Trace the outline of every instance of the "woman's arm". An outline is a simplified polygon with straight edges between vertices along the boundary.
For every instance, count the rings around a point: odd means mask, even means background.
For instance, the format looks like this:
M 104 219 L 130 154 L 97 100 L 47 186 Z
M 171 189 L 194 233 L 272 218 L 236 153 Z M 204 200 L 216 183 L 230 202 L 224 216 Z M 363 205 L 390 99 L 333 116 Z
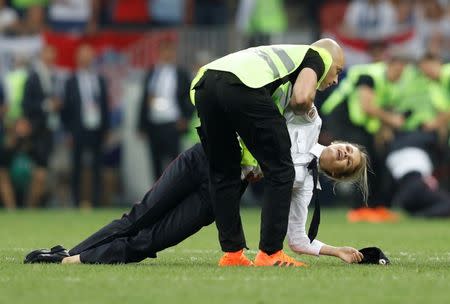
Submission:
M 308 206 L 311 200 L 312 194 L 312 188 L 302 187 L 304 188 L 296 187 L 293 190 L 289 218 L 288 231 L 287 235 L 290 248 L 296 253 L 301 254 L 316 255 L 314 256 L 324 255 L 337 257 L 347 263 L 356 263 L 362 260 L 363 256 L 359 251 L 351 247 L 336 247 L 325 244 L 317 240 L 310 241 L 306 232 L 306 225 L 308 210 Z M 305 182 L 307 185 L 308 179 L 312 176 L 307 176 Z
M 311 178 L 311 187 L 308 189 L 296 187 L 293 188 L 290 210 L 287 237 L 290 248 L 295 252 L 299 254 L 305 254 L 319 256 L 321 249 L 325 244 L 317 240 L 310 241 L 306 232 L 306 224 L 308 212 L 308 208 L 312 195 L 312 176 L 306 176 L 305 183 Z
M 347 263 L 356 263 L 361 261 L 363 257 L 362 253 L 357 250 L 357 249 L 350 247 L 336 247 L 327 245 L 323 245 L 320 251 L 320 255 L 324 255 L 337 257 Z

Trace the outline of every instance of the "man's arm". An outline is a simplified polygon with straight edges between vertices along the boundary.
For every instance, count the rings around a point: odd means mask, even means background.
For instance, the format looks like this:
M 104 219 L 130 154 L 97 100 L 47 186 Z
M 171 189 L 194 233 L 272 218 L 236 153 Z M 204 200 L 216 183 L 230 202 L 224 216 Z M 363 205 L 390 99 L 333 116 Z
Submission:
M 303 68 L 300 72 L 294 84 L 292 97 L 290 103 L 291 108 L 296 115 L 300 115 L 306 113 L 312 106 L 316 93 L 318 78 L 316 73 L 313 69 L 309 68 Z
M 376 104 L 375 95 L 373 89 L 365 85 L 358 86 L 358 90 L 359 98 L 363 111 L 368 115 L 380 119 L 384 123 L 393 128 L 398 129 L 403 126 L 405 120 L 403 116 L 399 114 L 393 113 L 385 110 Z
M 293 85 L 292 92 L 292 96 L 290 100 L 290 105 L 295 115 L 299 115 L 307 113 L 311 108 L 315 98 L 318 82 L 319 80 L 325 72 L 325 65 L 322 58 L 318 52 L 310 48 L 305 55 L 302 63 L 298 69 L 301 69 L 295 79 L 290 78 L 290 81 Z M 291 76 L 295 78 L 295 73 Z
M 443 112 L 438 114 L 436 117 L 436 118 L 429 122 L 425 123 L 424 124 L 424 129 L 428 131 L 432 131 L 444 128 L 450 123 L 450 111 L 446 111 L 448 112 Z

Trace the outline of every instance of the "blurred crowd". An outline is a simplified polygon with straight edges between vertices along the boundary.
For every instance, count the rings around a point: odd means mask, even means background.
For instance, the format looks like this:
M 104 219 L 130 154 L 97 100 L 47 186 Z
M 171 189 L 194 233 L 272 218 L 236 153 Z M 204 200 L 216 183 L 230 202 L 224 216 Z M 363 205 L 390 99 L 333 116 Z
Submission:
M 427 188 L 432 193 L 422 199 L 445 202 L 428 212 L 443 214 L 447 208 L 450 216 L 449 177 L 450 68 L 446 63 L 450 58 L 450 1 L 446 0 L 318 0 L 312 1 L 274 0 L 0 0 L 0 56 L 9 47 L 5 43 L 50 32 L 91 36 L 103 31 L 138 32 L 157 31 L 169 28 L 176 32 L 187 25 L 194 29 L 227 29 L 245 38 L 245 46 L 275 43 L 308 43 L 320 36 L 334 37 L 346 50 L 348 65 L 340 85 L 335 89 L 318 95 L 316 103 L 320 109 L 325 122 L 320 142 L 326 144 L 338 138 L 366 145 L 372 161 L 370 207 L 397 205 L 414 214 L 425 214 L 423 203 L 407 198 L 405 186 L 413 184 L 423 194 Z M 114 139 L 114 133 L 124 126 L 115 116 L 111 99 L 118 99 L 122 110 L 128 106 L 96 62 L 100 51 L 86 41 L 77 46 L 74 57 L 75 66 L 68 70 L 58 65 L 58 60 L 67 50 L 44 40 L 35 52 L 13 52 L 5 65 L 0 59 L 0 202 L 7 208 L 48 206 L 54 204 L 79 207 L 111 205 L 120 200 L 122 174 L 120 153 L 121 139 Z M 214 58 L 205 50 L 196 52 L 196 58 L 182 65 L 179 60 L 189 42 L 169 38 L 158 41 L 152 48 L 157 54 L 139 82 L 139 99 L 134 131 L 148 147 L 151 177 L 157 178 L 182 149 L 196 141 L 195 128 L 196 116 L 189 100 L 189 85 L 196 68 Z M 351 201 L 356 210 L 363 202 L 345 185 L 335 188 L 323 180 L 322 201 L 332 204 Z M 307 31 L 307 41 L 282 40 L 285 34 Z M 257 200 L 263 186 L 257 184 L 247 199 Z M 116 142 L 118 149 L 106 149 L 111 142 Z M 362 214 L 354 213 L 352 218 L 357 220 Z M 234 51 L 232 42 L 226 52 Z M 419 176 L 420 181 L 411 179 Z

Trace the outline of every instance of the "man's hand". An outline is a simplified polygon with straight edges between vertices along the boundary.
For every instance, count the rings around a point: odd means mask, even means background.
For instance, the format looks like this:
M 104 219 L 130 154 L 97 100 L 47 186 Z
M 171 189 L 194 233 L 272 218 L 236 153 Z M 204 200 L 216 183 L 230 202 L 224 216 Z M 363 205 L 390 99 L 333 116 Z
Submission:
M 263 176 L 260 174 L 254 174 L 253 172 L 249 172 L 251 173 L 247 174 L 246 179 L 248 182 L 253 183 L 257 182 L 261 180 Z
M 356 263 L 360 262 L 363 258 L 363 254 L 354 248 L 350 247 L 337 247 L 337 255 L 335 255 L 345 262 L 350 264 L 352 263 Z
M 404 115 L 392 113 L 388 119 L 389 119 L 389 123 L 392 127 L 396 129 L 400 129 L 405 123 L 405 118 L 402 116 Z

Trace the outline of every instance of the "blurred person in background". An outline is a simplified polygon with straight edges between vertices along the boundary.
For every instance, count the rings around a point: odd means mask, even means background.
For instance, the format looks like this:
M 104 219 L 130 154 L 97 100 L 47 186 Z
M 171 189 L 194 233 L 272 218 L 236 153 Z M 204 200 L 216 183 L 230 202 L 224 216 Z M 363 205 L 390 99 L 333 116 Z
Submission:
M 94 6 L 98 0 L 54 0 L 49 3 L 48 10 L 48 18 L 51 28 L 57 31 L 81 33 L 85 31 L 94 17 L 93 10 L 94 12 Z
M 326 116 L 329 130 L 334 138 L 341 138 L 346 141 L 350 140 L 367 148 L 374 172 L 368 177 L 371 191 L 368 202 L 369 206 L 375 208 L 356 208 L 348 213 L 348 218 L 351 222 L 364 221 L 391 221 L 397 219 L 396 215 L 384 207 L 385 203 L 383 196 L 382 184 L 383 178 L 383 146 L 376 145 L 376 137 L 383 123 L 395 129 L 401 128 L 405 120 L 402 115 L 385 109 L 386 104 L 395 98 L 395 84 L 400 80 L 408 59 L 401 56 L 393 56 L 386 62 L 379 62 L 363 65 L 356 65 L 349 68 L 346 77 L 324 102 L 321 108 L 322 113 Z M 353 203 L 355 207 L 360 204 L 361 200 L 356 198 Z
M 271 34 L 282 33 L 288 29 L 288 20 L 283 0 L 240 0 L 238 6 L 236 17 L 236 28 L 241 32 L 249 35 L 249 47 L 253 46 L 270 44 Z
M 38 35 L 42 33 L 47 29 L 46 18 L 46 14 L 45 7 L 37 5 L 35 5 L 27 8 L 24 18 L 21 25 L 21 35 Z
M 419 62 L 418 66 L 422 74 L 431 81 L 426 84 L 426 88 L 430 91 L 430 103 L 434 106 L 432 119 L 428 119 L 428 121 L 424 121 L 423 128 L 427 131 L 435 131 L 441 134 L 447 131 L 447 137 L 450 119 L 450 63 L 444 64 L 440 58 L 430 53 L 423 56 Z M 443 141 L 445 142 L 446 138 L 445 134 L 443 134 Z
M 20 198 L 27 194 L 28 190 L 27 166 L 18 166 L 18 164 L 25 164 L 28 159 L 26 155 L 29 151 L 29 145 L 25 140 L 30 134 L 31 129 L 27 120 L 23 116 L 22 103 L 25 89 L 25 85 L 28 75 L 28 62 L 25 56 L 17 54 L 14 59 L 14 65 L 11 70 L 6 73 L 3 80 L 4 88 L 3 100 L 4 104 L 1 115 L 1 122 L 3 129 L 3 133 L 0 140 L 0 153 L 1 157 L 0 162 L 0 191 L 5 205 L 12 208 L 18 205 L 22 205 L 22 200 L 17 198 L 16 193 L 20 194 Z M 25 170 L 20 171 L 19 167 Z
M 47 189 L 48 162 L 53 148 L 53 133 L 59 122 L 59 114 L 61 107 L 61 100 L 58 93 L 56 72 L 54 66 L 56 55 L 56 50 L 51 46 L 47 45 L 41 50 L 39 58 L 35 63 L 26 80 L 22 105 L 24 117 L 30 126 L 30 143 L 31 147 L 30 156 L 34 164 L 30 189 L 28 199 L 28 207 L 36 207 L 42 202 Z
M 409 67 L 408 74 L 402 81 L 398 101 L 391 106 L 394 111 L 401 113 L 405 116 L 405 123 L 403 127 L 392 135 L 396 142 L 406 136 L 417 141 L 416 137 L 430 136 L 436 141 L 429 145 L 426 150 L 433 161 L 434 174 L 443 181 L 450 177 L 448 169 L 450 152 L 449 139 L 450 113 L 450 95 L 449 84 L 450 70 L 447 65 L 443 65 L 440 58 L 428 52 L 418 61 L 417 68 Z
M 11 181 L 9 170 L 10 163 L 12 155 L 7 143 L 5 131 L 4 120 L 8 109 L 6 104 L 4 91 L 2 86 L 0 82 L 0 200 L 3 204 L 5 208 L 10 210 L 15 209 L 17 204 L 13 187 Z
M 187 15 L 186 13 L 187 9 L 191 4 L 191 0 L 147 0 L 150 19 L 152 24 L 157 27 L 174 27 L 183 25 L 187 20 Z
M 419 131 L 404 133 L 396 137 L 392 144 L 386 159 L 387 167 L 394 178 L 394 182 L 392 186 L 392 204 L 403 209 L 410 215 L 429 218 L 446 217 L 450 217 L 450 196 L 449 192 L 444 190 L 439 187 L 439 181 L 433 176 L 434 164 L 433 159 L 437 150 L 436 145 L 437 139 L 435 134 L 428 132 Z
M 158 60 L 155 65 L 149 72 L 145 78 L 139 116 L 138 129 L 143 138 L 147 138 L 149 149 L 149 158 L 151 162 L 153 170 L 153 175 L 155 179 L 159 178 L 162 173 L 169 162 L 176 158 L 180 151 L 181 137 L 188 129 L 188 123 L 192 116 L 194 109 L 189 99 L 189 89 L 191 77 L 188 72 L 176 64 L 177 55 L 175 42 L 169 39 L 161 42 L 159 46 L 159 54 Z
M 95 69 L 93 65 L 95 57 L 94 49 L 89 44 L 83 44 L 78 47 L 76 54 L 76 58 L 77 66 L 76 70 L 66 82 L 64 93 L 63 121 L 65 128 L 70 135 L 72 144 L 72 197 L 74 205 L 78 207 L 90 207 L 92 202 L 92 206 L 99 207 L 103 188 L 102 189 L 103 148 L 109 129 L 109 107 L 108 98 L 105 80 Z M 86 152 L 90 152 L 90 163 L 89 167 L 92 171 L 92 201 L 81 199 L 81 178 L 83 170 L 85 167 L 84 157 Z
M 437 56 L 442 56 L 449 53 L 447 49 L 449 45 L 450 35 L 450 21 L 449 6 L 445 7 L 439 0 L 427 0 L 425 1 L 419 1 L 418 6 L 418 22 L 416 28 L 426 52 L 429 52 Z
M 410 30 L 417 26 L 418 18 L 418 14 L 415 1 L 407 0 L 390 0 L 395 9 L 396 13 L 396 22 L 397 30 L 400 31 Z
M 419 67 L 422 72 L 428 77 L 433 80 L 440 82 L 443 87 L 450 93 L 450 63 L 444 63 L 439 57 L 432 53 L 428 53 L 424 55 L 419 63 Z
M 11 35 L 17 33 L 19 25 L 19 19 L 17 14 L 16 11 L 6 5 L 6 1 L 4 0 L 0 0 L 0 35 L 4 34 L 5 35 Z
M 194 0 L 194 24 L 198 26 L 226 26 L 229 22 L 229 17 L 230 13 L 229 8 L 229 1 L 225 0 Z
M 396 14 L 395 9 L 389 0 L 354 0 L 348 5 L 342 28 L 343 33 L 351 37 L 369 40 L 379 40 L 387 37 L 391 35 L 397 30 L 396 21 Z
M 12 126 L 17 120 L 23 117 L 23 104 L 22 106 L 25 90 L 25 86 L 29 73 L 28 68 L 28 60 L 27 56 L 20 54 L 16 54 L 14 57 L 14 63 L 10 71 L 6 72 L 4 76 L 4 82 L 5 100 L 7 101 L 8 109 L 4 117 L 6 126 Z

